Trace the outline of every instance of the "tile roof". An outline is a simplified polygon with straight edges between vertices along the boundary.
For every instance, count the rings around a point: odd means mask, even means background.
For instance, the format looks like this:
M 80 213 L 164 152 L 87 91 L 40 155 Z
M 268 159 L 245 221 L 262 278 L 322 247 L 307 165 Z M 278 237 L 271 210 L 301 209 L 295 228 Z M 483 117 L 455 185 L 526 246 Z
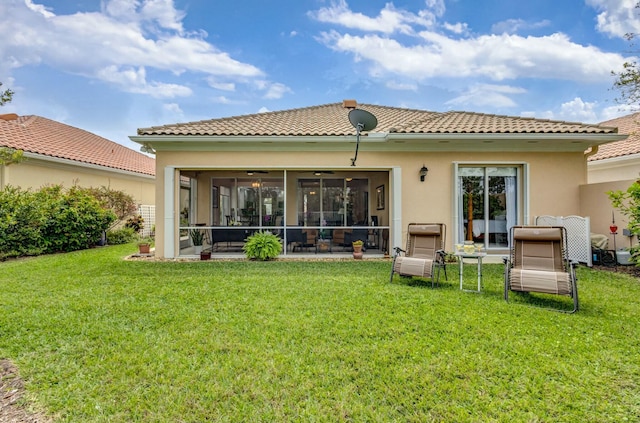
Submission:
M 619 133 L 630 135 L 626 139 L 601 145 L 597 153 L 589 158 L 588 161 L 593 161 L 620 157 L 640 153 L 640 112 L 638 112 L 600 123 L 602 125 L 618 127 Z
M 615 134 L 617 129 L 598 125 L 540 119 L 452 111 L 443 113 L 412 109 L 390 107 L 360 103 L 357 108 L 368 111 L 375 115 L 379 125 L 371 132 L 418 133 L 461 134 L 491 133 L 530 134 Z M 342 102 L 324 105 L 280 111 L 174 124 L 138 129 L 138 135 L 201 136 L 334 136 L 355 135 L 355 130 L 348 120 L 349 109 L 345 108 Z
M 87 131 L 42 117 L 33 115 L 23 116 L 9 114 L 0 116 L 0 145 L 42 155 L 60 158 L 153 176 L 155 175 L 155 159 Z

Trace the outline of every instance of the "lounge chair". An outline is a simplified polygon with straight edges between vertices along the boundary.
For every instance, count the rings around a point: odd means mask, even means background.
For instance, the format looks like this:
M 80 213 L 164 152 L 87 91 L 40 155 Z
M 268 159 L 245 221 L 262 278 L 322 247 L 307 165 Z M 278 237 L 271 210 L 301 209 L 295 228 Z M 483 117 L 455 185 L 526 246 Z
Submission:
M 392 282 L 394 273 L 404 276 L 430 278 L 432 287 L 439 282 L 440 269 L 444 270 L 445 280 L 447 279 L 444 247 L 446 232 L 446 225 L 439 223 L 412 223 L 408 225 L 406 251 L 398 247 L 394 247 L 394 254 L 390 280 Z
M 513 226 L 510 231 L 511 255 L 504 258 L 505 267 L 504 276 L 504 299 L 509 302 L 509 291 L 533 292 L 569 296 L 573 298 L 573 309 L 569 311 L 555 308 L 553 310 L 573 313 L 579 309 L 577 285 L 575 270 L 576 263 L 569 261 L 567 251 L 567 233 L 565 227 L 555 226 Z

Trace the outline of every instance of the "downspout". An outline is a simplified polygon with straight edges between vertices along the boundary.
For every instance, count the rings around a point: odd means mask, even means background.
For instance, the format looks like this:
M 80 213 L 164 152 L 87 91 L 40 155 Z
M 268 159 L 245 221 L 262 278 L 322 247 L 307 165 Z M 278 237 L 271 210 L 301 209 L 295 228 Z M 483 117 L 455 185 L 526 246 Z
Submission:
M 599 145 L 591 146 L 591 147 L 589 151 L 584 153 L 585 161 L 585 177 L 588 184 L 589 182 L 589 164 L 588 166 L 589 161 L 589 157 L 590 157 L 598 153 L 599 149 Z
M 590 151 L 586 152 L 585 153 L 585 158 L 588 162 L 588 158 L 598 153 L 599 149 L 599 145 L 594 145 L 596 146 L 591 146 L 591 147 Z

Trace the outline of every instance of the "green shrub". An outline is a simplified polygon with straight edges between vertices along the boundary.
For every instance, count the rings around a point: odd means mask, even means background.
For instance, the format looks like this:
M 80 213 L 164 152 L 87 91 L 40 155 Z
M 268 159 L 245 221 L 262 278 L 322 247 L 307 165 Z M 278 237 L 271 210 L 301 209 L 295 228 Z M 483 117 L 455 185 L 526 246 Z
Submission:
M 248 238 L 247 241 L 243 247 L 243 250 L 248 258 L 264 261 L 274 259 L 282 252 L 282 243 L 279 237 L 267 231 L 262 231 L 255 233 Z
M 87 189 L 75 186 L 65 191 L 60 184 L 43 188 L 35 195 L 43 206 L 46 219 L 41 231 L 46 253 L 66 252 L 89 248 L 96 244 L 115 219 L 114 212 L 104 209 L 101 204 Z
M 123 227 L 124 228 L 107 231 L 107 243 L 111 245 L 116 245 L 130 243 L 136 241 L 137 239 L 136 233 L 133 228 Z
M 619 209 L 628 219 L 628 228 L 632 234 L 640 234 L 640 181 L 636 181 L 630 185 L 626 191 L 609 191 L 607 193 L 614 207 Z M 629 249 L 631 256 L 631 261 L 635 262 L 636 266 L 640 266 L 640 245 L 635 245 Z
M 41 228 L 46 219 L 34 193 L 30 191 L 25 191 L 14 187 L 8 186 L 0 192 L 0 259 L 30 255 L 38 255 L 44 251 L 44 245 L 41 234 Z

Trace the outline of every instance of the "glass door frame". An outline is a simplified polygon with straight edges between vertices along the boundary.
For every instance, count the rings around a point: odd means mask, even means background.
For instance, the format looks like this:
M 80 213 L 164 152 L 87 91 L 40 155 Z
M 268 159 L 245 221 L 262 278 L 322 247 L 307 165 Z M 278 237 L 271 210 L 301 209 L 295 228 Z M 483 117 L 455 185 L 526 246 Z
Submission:
M 530 186 L 530 175 L 528 162 L 508 162 L 453 162 L 453 171 L 452 220 L 453 231 L 452 244 L 460 242 L 463 238 L 461 231 L 461 219 L 465 219 L 461 212 L 460 195 L 462 187 L 460 185 L 460 167 L 479 167 L 483 168 L 496 167 L 516 167 L 516 219 L 514 225 L 521 224 L 529 222 Z M 507 250 L 508 247 L 491 248 L 490 250 L 496 251 Z

